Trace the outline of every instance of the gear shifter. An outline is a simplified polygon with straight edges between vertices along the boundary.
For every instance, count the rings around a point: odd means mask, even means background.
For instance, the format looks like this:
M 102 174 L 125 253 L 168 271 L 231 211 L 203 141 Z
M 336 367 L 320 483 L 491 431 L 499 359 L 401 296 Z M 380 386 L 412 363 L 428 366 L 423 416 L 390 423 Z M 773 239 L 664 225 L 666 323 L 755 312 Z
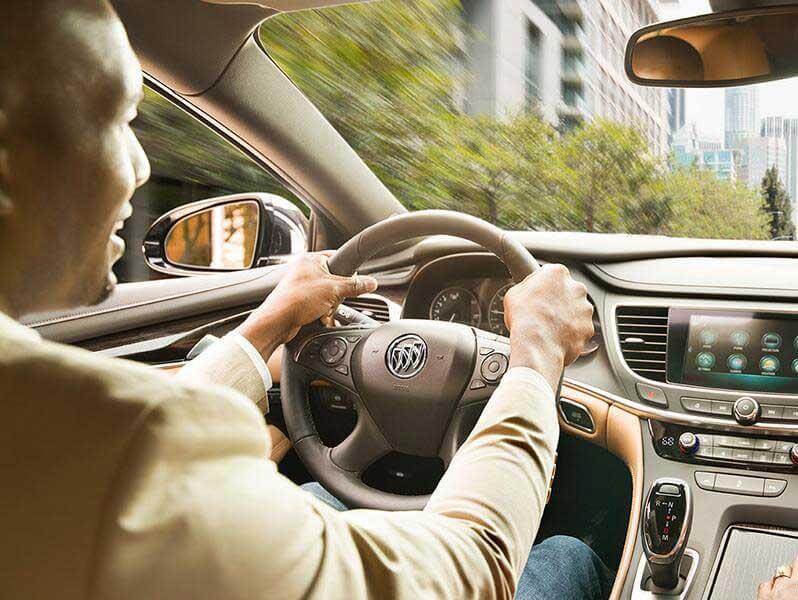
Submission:
M 642 543 L 651 574 L 651 580 L 654 585 L 663 590 L 672 590 L 678 586 L 681 561 L 687 544 L 692 522 L 692 501 L 690 489 L 687 483 L 679 479 L 658 479 L 651 486 L 644 508 L 642 527 Z

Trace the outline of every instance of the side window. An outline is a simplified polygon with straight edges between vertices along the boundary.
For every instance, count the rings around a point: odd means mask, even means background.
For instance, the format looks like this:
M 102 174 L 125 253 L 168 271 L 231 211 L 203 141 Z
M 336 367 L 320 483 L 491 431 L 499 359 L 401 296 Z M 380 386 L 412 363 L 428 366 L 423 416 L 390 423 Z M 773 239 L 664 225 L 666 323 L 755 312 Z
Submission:
M 126 242 L 126 253 L 113 269 L 120 283 L 142 281 L 164 277 L 146 267 L 141 248 L 143 239 L 151 224 L 164 213 L 176 207 L 198 200 L 229 194 L 247 192 L 264 192 L 276 194 L 294 203 L 307 213 L 305 205 L 283 186 L 274 176 L 244 153 L 204 124 L 150 88 L 145 88 L 145 97 L 139 107 L 139 115 L 132 126 L 149 159 L 151 166 L 151 179 L 135 193 L 131 201 L 134 210 L 120 234 Z

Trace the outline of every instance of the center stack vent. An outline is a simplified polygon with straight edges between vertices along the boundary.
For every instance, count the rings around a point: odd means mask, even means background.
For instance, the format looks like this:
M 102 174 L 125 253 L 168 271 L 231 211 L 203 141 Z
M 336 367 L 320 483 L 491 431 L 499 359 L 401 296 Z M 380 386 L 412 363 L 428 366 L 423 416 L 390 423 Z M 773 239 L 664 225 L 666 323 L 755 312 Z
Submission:
M 642 377 L 662 382 L 666 381 L 666 356 L 668 329 L 668 307 L 622 306 L 616 309 L 616 323 L 623 359 L 631 370 Z

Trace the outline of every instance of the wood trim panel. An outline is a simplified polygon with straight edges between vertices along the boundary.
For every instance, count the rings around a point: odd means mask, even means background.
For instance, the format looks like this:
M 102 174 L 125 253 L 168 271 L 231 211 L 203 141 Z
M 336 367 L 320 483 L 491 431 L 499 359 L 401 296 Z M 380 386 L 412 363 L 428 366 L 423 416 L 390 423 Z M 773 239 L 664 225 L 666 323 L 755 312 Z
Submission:
M 632 495 L 625 542 L 614 585 L 610 596 L 611 600 L 620 599 L 633 558 L 639 527 L 643 490 L 644 475 L 642 438 L 639 417 L 616 404 L 609 395 L 605 396 L 595 389 L 586 389 L 578 387 L 578 383 L 565 381 L 562 388 L 561 397 L 580 403 L 591 411 L 597 430 L 591 434 L 569 425 L 560 417 L 560 423 L 562 430 L 571 435 L 578 436 L 604 448 L 622 460 L 630 471 L 632 483 Z

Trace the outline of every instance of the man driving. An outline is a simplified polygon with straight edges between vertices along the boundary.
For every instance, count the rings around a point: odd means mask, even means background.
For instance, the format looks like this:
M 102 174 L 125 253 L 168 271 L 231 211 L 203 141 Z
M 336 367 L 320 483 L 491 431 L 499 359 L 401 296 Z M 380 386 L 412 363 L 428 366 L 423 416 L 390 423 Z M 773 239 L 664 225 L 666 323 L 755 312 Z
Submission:
M 307 254 L 286 269 L 278 286 L 243 324 L 171 378 L 139 365 L 48 342 L 16 321 L 30 314 L 97 303 L 114 290 L 112 267 L 125 248 L 116 234 L 130 214 L 129 197 L 150 176 L 147 159 L 130 127 L 142 89 L 142 72 L 114 10 L 102 0 L 9 0 L 0 5 L 0 396 L 3 401 L 0 447 L 4 493 L 0 502 L 0 596 L 14 598 L 560 598 L 604 598 L 611 584 L 601 561 L 586 546 L 567 538 L 552 538 L 532 549 L 553 471 L 558 432 L 554 395 L 563 367 L 573 361 L 593 331 L 586 291 L 562 266 L 548 266 L 510 290 L 505 299 L 506 323 L 511 333 L 511 367 L 423 511 L 390 513 L 368 510 L 337 512 L 277 473 L 259 404 L 271 384 L 265 360 L 304 325 L 330 314 L 342 299 L 376 289 L 376 281 L 367 277 L 338 278 L 327 271 L 325 254 Z

